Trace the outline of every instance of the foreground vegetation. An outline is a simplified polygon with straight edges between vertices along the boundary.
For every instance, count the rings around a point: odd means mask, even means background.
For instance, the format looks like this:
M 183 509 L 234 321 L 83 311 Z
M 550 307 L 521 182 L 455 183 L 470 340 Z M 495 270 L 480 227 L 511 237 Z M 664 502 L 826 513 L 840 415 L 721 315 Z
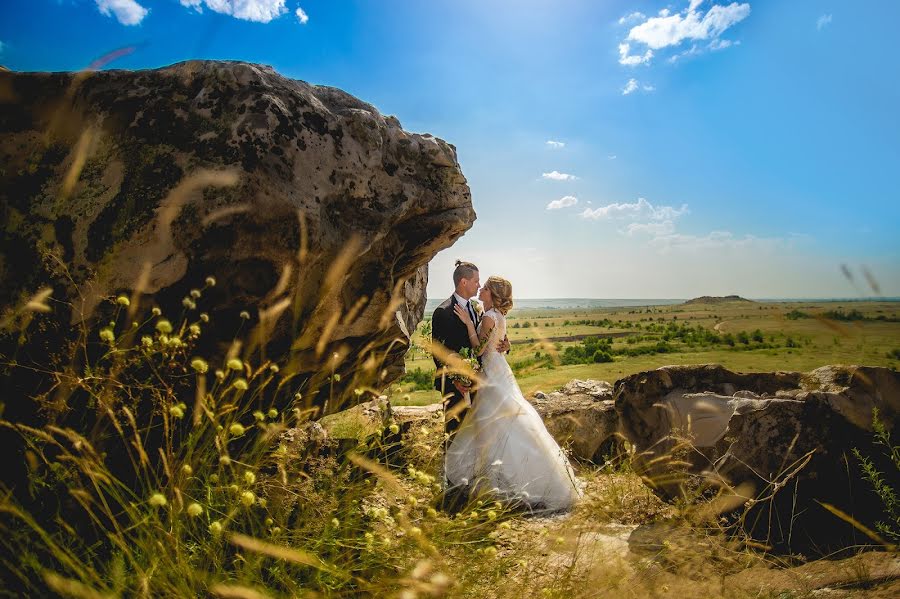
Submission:
M 602 466 L 578 465 L 586 496 L 573 515 L 535 519 L 483 497 L 456 513 L 441 512 L 440 471 L 444 438 L 440 415 L 412 426 L 369 418 L 357 422 L 343 414 L 324 419 L 325 435 L 312 422 L 319 414 L 311 398 L 340 389 L 325 357 L 321 377 L 299 381 L 283 367 L 245 349 L 244 314 L 235 322 L 214 322 L 199 308 L 205 288 L 193 290 L 178 318 L 131 312 L 129 297 L 112 298 L 114 319 L 76 342 L 86 361 L 47 374 L 59 383 L 30 399 L 43 420 L 27 423 L 1 419 L 0 427 L 25 445 L 27 486 L 11 486 L 6 478 L 0 502 L 0 554 L 5 596 L 117 597 L 198 596 L 239 597 L 387 596 L 570 597 L 593 596 L 801 596 L 848 576 L 838 573 L 851 568 L 853 581 L 878 581 L 893 567 L 889 557 L 860 556 L 820 574 L 784 569 L 803 560 L 768 556 L 758 545 L 722 530 L 714 511 L 661 503 L 624 460 Z M 864 339 L 874 341 L 887 362 L 886 340 L 897 338 L 894 329 L 837 330 L 814 319 L 744 318 L 745 313 L 718 306 L 715 314 L 687 313 L 676 308 L 611 311 L 598 327 L 594 314 L 514 314 L 513 361 L 526 388 L 579 377 L 612 378 L 595 369 L 638 369 L 658 363 L 662 346 L 666 357 L 697 361 L 697 355 L 776 357 L 859 350 Z M 197 353 L 204 330 L 213 326 L 234 328 L 235 341 L 227 355 L 207 359 Z M 18 315 L 3 322 L 9 333 L 26 336 L 39 321 L 47 296 L 33 298 Z M 337 402 L 359 402 L 376 394 L 361 375 Z M 606 340 L 552 338 L 599 331 L 631 334 Z M 881 321 L 860 326 L 891 327 L 897 323 Z M 787 321 L 808 327 L 780 330 Z M 6 375 L 19 366 L 6 358 Z M 425 364 L 421 355 L 410 358 L 413 364 Z M 746 343 L 739 332 L 750 329 Z

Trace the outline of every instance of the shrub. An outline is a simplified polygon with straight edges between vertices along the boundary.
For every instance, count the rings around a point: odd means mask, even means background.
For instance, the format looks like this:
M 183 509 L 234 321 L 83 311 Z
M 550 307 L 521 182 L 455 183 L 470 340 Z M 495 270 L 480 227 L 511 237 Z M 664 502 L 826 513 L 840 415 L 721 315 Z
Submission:
M 594 352 L 592 359 L 593 363 L 604 363 L 611 362 L 615 359 L 606 351 L 601 349 L 599 349 Z

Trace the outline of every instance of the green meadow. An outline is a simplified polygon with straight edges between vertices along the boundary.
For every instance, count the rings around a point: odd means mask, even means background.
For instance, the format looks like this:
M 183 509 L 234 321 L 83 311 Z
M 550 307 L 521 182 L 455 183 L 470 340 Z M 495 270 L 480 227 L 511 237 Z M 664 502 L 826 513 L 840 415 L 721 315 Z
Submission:
M 567 310 L 511 310 L 508 320 L 508 334 L 512 347 L 508 359 L 525 394 L 558 389 L 572 379 L 597 379 L 612 382 L 630 374 L 667 365 L 716 363 L 739 372 L 807 371 L 829 364 L 860 364 L 897 368 L 900 363 L 900 302 L 870 301 L 772 303 L 747 301 Z M 429 387 L 435 364 L 423 349 L 425 333 L 430 333 L 430 314 L 426 314 L 414 337 L 415 348 L 406 357 L 407 376 L 390 388 L 390 398 L 396 404 L 422 405 L 439 401 L 439 394 Z M 596 349 L 588 356 L 579 357 L 585 348 L 601 347 L 610 361 L 593 361 Z

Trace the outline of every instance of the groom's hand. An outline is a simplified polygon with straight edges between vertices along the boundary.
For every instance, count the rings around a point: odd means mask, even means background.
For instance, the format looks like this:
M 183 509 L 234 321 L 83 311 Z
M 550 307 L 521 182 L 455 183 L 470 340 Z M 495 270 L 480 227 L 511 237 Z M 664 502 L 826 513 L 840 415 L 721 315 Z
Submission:
M 509 351 L 511 346 L 507 336 L 503 336 L 505 337 L 498 343 L 497 347 L 497 351 L 501 353 L 505 353 Z

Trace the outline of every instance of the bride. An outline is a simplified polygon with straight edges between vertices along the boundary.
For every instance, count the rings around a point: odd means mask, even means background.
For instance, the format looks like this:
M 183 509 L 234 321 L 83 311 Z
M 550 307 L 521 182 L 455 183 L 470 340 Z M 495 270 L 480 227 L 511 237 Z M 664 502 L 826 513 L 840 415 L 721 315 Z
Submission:
M 446 451 L 445 475 L 450 486 L 465 490 L 474 495 L 486 492 L 514 504 L 522 504 L 533 511 L 552 512 L 570 509 L 580 496 L 580 490 L 572 468 L 566 456 L 547 430 L 537 412 L 524 397 L 504 356 L 496 350 L 499 341 L 506 335 L 506 315 L 512 306 L 512 289 L 510 281 L 492 275 L 482 288 L 479 296 L 484 308 L 484 314 L 477 329 L 465 309 L 455 305 L 456 315 L 466 324 L 472 346 L 481 357 L 482 373 L 474 403 Z

